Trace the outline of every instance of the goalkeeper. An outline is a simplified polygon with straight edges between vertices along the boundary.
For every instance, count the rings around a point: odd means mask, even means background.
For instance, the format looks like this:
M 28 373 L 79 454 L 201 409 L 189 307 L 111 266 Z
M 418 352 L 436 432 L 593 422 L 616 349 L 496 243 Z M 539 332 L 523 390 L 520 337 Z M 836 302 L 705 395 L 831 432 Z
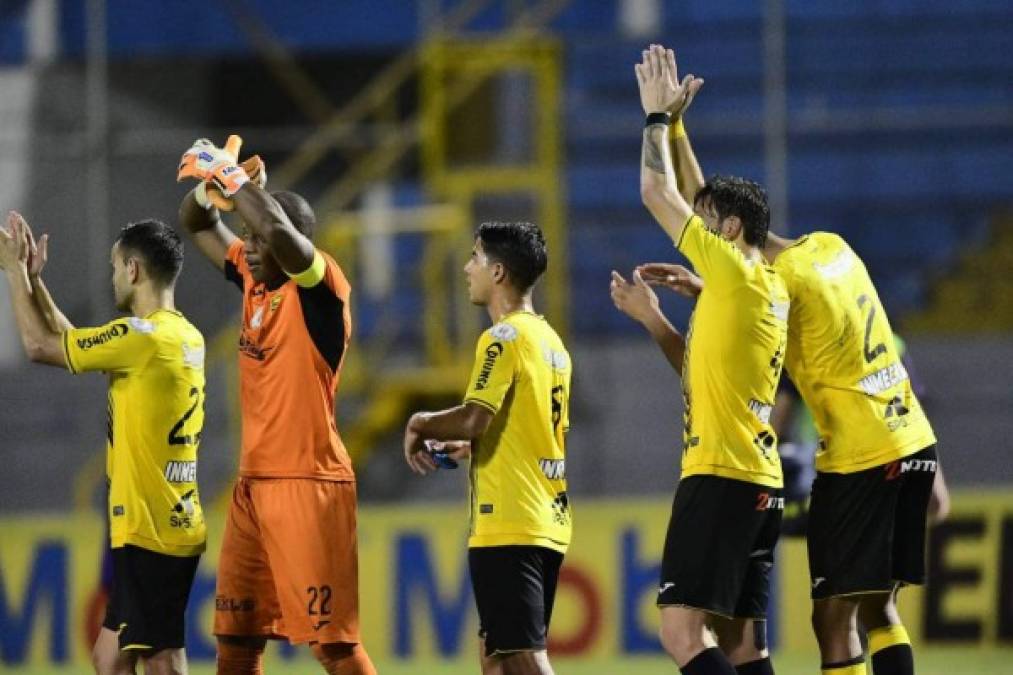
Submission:
M 376 672 L 361 642 L 359 630 L 355 476 L 334 419 L 334 398 L 351 330 L 350 286 L 337 262 L 312 244 L 316 216 L 303 198 L 293 192 L 265 192 L 263 163 L 256 161 L 239 166 L 236 156 L 201 139 L 183 155 L 178 179 L 195 178 L 201 183 L 183 199 L 179 222 L 200 250 L 242 294 L 242 319 L 238 349 L 242 426 L 242 442 L 239 471 L 224 532 L 217 581 L 214 627 L 218 649 L 218 674 L 259 674 L 266 640 L 275 637 L 308 644 L 326 672 L 336 675 L 371 675 Z M 222 222 L 211 200 L 234 209 L 243 220 L 243 239 L 238 238 Z

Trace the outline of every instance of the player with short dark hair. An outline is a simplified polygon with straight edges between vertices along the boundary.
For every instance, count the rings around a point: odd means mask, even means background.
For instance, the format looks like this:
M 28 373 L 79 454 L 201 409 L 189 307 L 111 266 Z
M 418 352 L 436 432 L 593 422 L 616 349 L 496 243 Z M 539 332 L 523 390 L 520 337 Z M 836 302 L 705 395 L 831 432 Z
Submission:
M 310 241 L 317 221 L 310 205 L 292 192 L 267 193 L 263 188 L 263 165 L 252 178 L 230 153 L 201 139 L 183 157 L 178 178 L 196 178 L 202 183 L 183 199 L 179 221 L 201 251 L 243 295 L 239 349 L 242 443 L 238 478 L 229 509 L 218 568 L 214 627 L 219 675 L 259 674 L 267 638 L 287 638 L 292 644 L 307 643 L 328 674 L 372 675 L 376 672 L 361 642 L 359 625 L 356 486 L 351 461 L 339 435 L 334 415 L 334 399 L 351 331 L 350 286 L 338 264 Z M 243 239 L 231 233 L 207 199 L 208 185 L 215 185 L 233 204 L 244 225 Z
M 36 246 L 28 225 L 18 213 L 10 212 L 7 230 L 0 230 L 0 265 L 6 270 L 19 331 L 26 352 L 32 361 L 66 368 L 74 373 L 103 371 L 109 374 L 107 467 L 112 568 L 112 586 L 105 619 L 93 650 L 93 664 L 98 675 L 132 672 L 140 659 L 148 674 L 185 672 L 184 614 L 200 555 L 205 549 L 206 528 L 197 487 L 196 460 L 203 422 L 204 368 L 205 345 L 202 335 L 174 307 L 174 285 L 183 261 L 182 244 L 174 231 L 159 221 L 147 220 L 125 226 L 111 250 L 115 307 L 131 315 L 96 328 L 75 328 L 58 309 L 39 277 L 47 255 L 46 236 Z
M 547 266 L 546 244 L 540 229 L 529 223 L 487 222 L 478 227 L 471 257 L 465 268 L 471 303 L 485 307 L 494 325 L 480 336 L 469 385 L 462 404 L 444 411 L 415 413 L 408 422 L 404 442 L 405 459 L 414 472 L 424 475 L 438 466 L 431 450 L 447 454 L 452 462 L 470 456 L 471 511 L 469 539 L 469 569 L 480 620 L 482 673 L 552 674 L 546 643 L 560 567 L 571 537 L 571 512 L 565 474 L 565 435 L 569 425 L 570 357 L 557 333 L 532 307 L 532 288 Z
M 783 478 L 770 416 L 784 356 L 789 302 L 782 280 L 763 258 L 761 249 L 770 220 L 764 192 L 755 184 L 741 179 L 716 177 L 696 204 L 697 212 L 678 189 L 668 137 L 671 109 L 684 109 L 702 83 L 691 76 L 679 83 L 674 62 L 660 46 L 652 45 L 635 68 L 646 118 L 641 165 L 641 196 L 646 207 L 707 283 L 694 312 L 688 337 L 684 339 L 659 312 L 656 299 L 637 270 L 632 286 L 613 272 L 612 299 L 623 309 L 631 292 L 649 300 L 635 316 L 644 322 L 682 377 L 685 411 L 682 468 L 665 544 L 657 603 L 661 610 L 661 644 L 687 675 L 772 673 L 764 635 L 771 571 L 783 507 Z
M 924 583 L 926 521 L 938 469 L 934 433 L 915 393 L 878 294 L 862 261 L 839 235 L 816 231 L 793 240 L 771 233 L 763 246 L 763 255 L 783 279 L 791 300 L 785 366 L 812 414 L 820 437 L 815 459 L 817 474 L 812 488 L 807 533 L 814 608 L 813 623 L 821 653 L 823 672 L 829 675 L 861 675 L 867 672 L 857 623 L 867 630 L 875 675 L 914 675 L 913 655 L 907 634 L 896 610 L 896 597 L 901 585 Z M 675 121 L 673 145 L 682 194 L 698 194 L 698 206 L 709 193 L 681 120 L 684 105 Z M 646 282 L 673 286 L 683 293 L 706 288 L 687 271 L 668 265 L 650 265 L 640 268 Z

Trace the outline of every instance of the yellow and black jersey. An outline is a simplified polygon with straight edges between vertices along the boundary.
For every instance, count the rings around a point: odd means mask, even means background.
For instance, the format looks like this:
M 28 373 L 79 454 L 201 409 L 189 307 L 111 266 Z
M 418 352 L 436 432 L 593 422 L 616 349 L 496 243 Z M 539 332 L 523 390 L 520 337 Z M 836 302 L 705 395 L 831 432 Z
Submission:
M 691 262 L 705 284 L 691 319 L 683 363 L 684 425 L 682 476 L 712 475 L 780 488 L 783 480 L 775 433 L 769 421 L 785 352 L 789 298 L 779 274 L 761 260 L 748 260 L 737 246 L 708 229 L 698 216 L 692 216 L 687 223 L 676 246 Z
M 113 548 L 129 544 L 167 555 L 190 556 L 201 553 L 205 548 L 206 528 L 197 487 L 197 451 L 204 420 L 205 346 L 202 334 L 179 313 L 161 308 L 143 318 L 133 317 L 118 319 L 98 328 L 76 328 L 63 333 L 66 364 L 71 372 L 104 371 L 109 377 L 107 472 L 110 488 L 108 509 Z
M 817 232 L 805 236 L 775 257 L 774 266 L 784 279 L 792 300 L 786 368 L 811 412 L 821 438 L 815 465 L 820 472 L 849 473 L 864 470 L 915 453 L 935 443 L 935 436 L 915 394 L 895 344 L 891 327 L 864 264 L 842 238 L 833 233 Z
M 569 426 L 569 394 L 572 368 L 570 358 L 560 338 L 543 317 L 525 311 L 505 315 L 500 322 L 482 334 L 476 350 L 476 358 L 464 402 L 482 405 L 495 415 L 488 429 L 473 445 L 470 473 L 471 491 L 471 525 L 469 546 L 538 545 L 565 552 L 571 537 L 571 511 L 566 491 L 564 434 Z

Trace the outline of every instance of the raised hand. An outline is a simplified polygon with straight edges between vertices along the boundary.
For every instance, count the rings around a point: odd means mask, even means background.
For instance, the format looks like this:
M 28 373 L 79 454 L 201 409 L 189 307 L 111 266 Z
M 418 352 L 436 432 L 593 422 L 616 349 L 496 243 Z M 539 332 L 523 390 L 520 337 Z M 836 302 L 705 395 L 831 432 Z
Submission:
M 20 214 L 14 211 L 9 211 L 5 228 L 0 228 L 0 268 L 9 271 L 14 270 L 19 266 L 26 267 L 28 258 L 28 243 L 25 231 L 20 225 L 25 221 Z
M 678 118 L 684 113 L 703 84 L 704 80 L 688 74 L 680 83 L 674 51 L 658 45 L 651 45 L 642 55 L 642 62 L 635 67 L 640 93 L 641 101 L 645 114 L 667 112 Z
M 648 285 L 665 287 L 685 297 L 695 298 L 702 292 L 704 283 L 702 279 L 682 265 L 663 263 L 650 263 L 636 267 L 637 271 Z
M 183 153 L 178 167 L 177 182 L 190 178 L 202 181 L 210 180 L 218 168 L 224 165 L 236 165 L 237 159 L 225 150 L 214 145 L 210 140 L 202 138 L 195 141 L 193 145 Z
M 613 270 L 611 274 L 610 294 L 616 308 L 637 321 L 643 323 L 660 312 L 658 299 L 655 293 L 645 282 L 639 271 L 634 270 L 632 283 L 627 281 L 617 272 Z
M 704 83 L 703 79 L 690 74 L 685 77 L 680 84 L 678 77 L 678 72 L 674 50 L 665 49 L 664 65 L 672 87 L 681 92 L 676 98 L 672 106 L 667 111 L 672 114 L 673 118 L 680 118 L 688 108 Z
M 409 420 L 405 430 L 403 445 L 405 460 L 413 472 L 420 475 L 424 475 L 438 468 L 430 452 L 426 450 L 425 440 L 414 428 L 415 419 L 422 413 L 416 413 Z
M 648 49 L 643 51 L 641 63 L 634 65 L 639 88 L 641 103 L 645 114 L 667 112 L 680 101 L 680 93 L 673 78 L 669 76 L 663 49 L 657 45 L 651 45 Z
M 38 278 L 48 259 L 48 234 L 44 234 L 36 241 L 31 230 L 26 221 L 21 220 L 27 240 L 28 250 L 27 268 L 30 278 Z
M 250 181 L 250 177 L 244 167 L 238 164 L 238 146 L 240 142 L 233 142 L 234 152 L 230 149 L 217 147 L 207 139 L 198 139 L 182 156 L 178 167 L 177 182 L 190 178 L 205 182 L 210 182 L 225 198 L 232 197 L 245 183 Z M 264 163 L 259 162 L 259 167 Z M 266 171 L 264 177 L 266 181 Z

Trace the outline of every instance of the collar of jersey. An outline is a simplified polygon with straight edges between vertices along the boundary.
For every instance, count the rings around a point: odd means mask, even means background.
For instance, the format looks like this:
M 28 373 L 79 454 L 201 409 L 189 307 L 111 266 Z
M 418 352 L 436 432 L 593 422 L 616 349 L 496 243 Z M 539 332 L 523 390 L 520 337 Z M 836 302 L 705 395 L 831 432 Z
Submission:
M 146 315 L 142 318 L 146 319 L 157 313 L 162 312 L 167 312 L 182 318 L 183 315 L 180 311 L 172 309 L 164 308 L 157 308 Z
M 521 309 L 519 310 L 515 310 L 504 315 L 500 318 L 499 322 L 505 321 L 509 317 L 520 314 L 526 314 L 534 317 L 540 319 L 544 319 L 544 316 L 535 312 Z

